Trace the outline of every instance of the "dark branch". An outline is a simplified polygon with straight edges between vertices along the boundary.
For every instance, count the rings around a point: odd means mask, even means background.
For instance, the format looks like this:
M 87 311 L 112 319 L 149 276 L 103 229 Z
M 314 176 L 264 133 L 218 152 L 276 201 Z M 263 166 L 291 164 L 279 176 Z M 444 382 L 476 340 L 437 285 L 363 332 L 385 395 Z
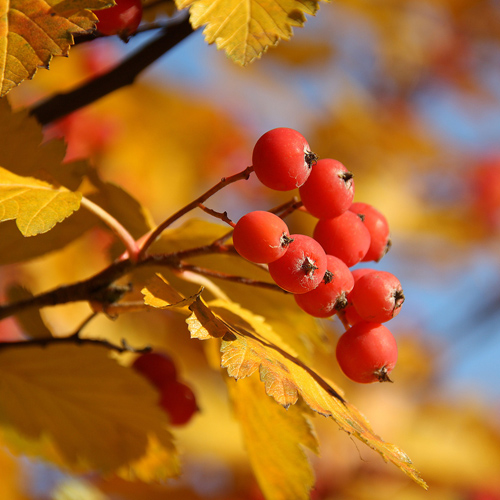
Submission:
M 31 110 L 31 114 L 35 116 L 43 126 L 89 104 L 122 87 L 132 84 L 141 72 L 192 33 L 194 32 L 187 17 L 181 21 L 162 30 L 159 36 L 142 48 L 137 51 L 109 72 L 85 83 L 79 87 L 67 93 L 59 94 L 37 105 Z

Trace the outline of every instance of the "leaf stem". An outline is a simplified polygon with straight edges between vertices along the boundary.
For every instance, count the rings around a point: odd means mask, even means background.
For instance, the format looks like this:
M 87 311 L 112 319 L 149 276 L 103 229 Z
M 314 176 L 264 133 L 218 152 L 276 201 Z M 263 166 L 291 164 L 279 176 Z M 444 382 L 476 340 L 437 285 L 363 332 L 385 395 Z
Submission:
M 104 222 L 115 234 L 122 242 L 127 250 L 130 260 L 134 263 L 138 262 L 139 248 L 135 240 L 123 225 L 115 218 L 101 207 L 85 197 L 82 197 L 81 204 L 84 207 Z

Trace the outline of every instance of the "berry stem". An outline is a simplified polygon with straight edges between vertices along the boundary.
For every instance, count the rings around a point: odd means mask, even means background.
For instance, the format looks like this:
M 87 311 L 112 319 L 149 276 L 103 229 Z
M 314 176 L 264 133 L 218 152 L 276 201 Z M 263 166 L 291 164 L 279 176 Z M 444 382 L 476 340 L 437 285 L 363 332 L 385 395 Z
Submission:
M 148 248 L 152 245 L 165 229 L 184 215 L 197 207 L 223 188 L 239 180 L 247 180 L 253 171 L 253 167 L 250 166 L 238 173 L 226 178 L 227 177 L 222 178 L 219 182 L 200 196 L 176 212 L 160 224 L 153 230 L 142 238 L 141 239 L 141 246 L 138 257 L 139 259 L 143 258 Z
M 99 218 L 111 229 L 124 245 L 127 250 L 128 255 L 130 259 L 134 263 L 138 261 L 139 247 L 135 240 L 125 227 L 115 218 L 101 207 L 85 197 L 82 197 L 81 201 L 81 205 Z
M 231 219 L 230 220 L 226 211 L 222 212 L 218 212 L 214 210 L 207 207 L 201 203 L 200 204 L 199 202 L 198 207 L 206 213 L 212 216 L 221 220 L 229 225 L 234 228 L 235 224 Z

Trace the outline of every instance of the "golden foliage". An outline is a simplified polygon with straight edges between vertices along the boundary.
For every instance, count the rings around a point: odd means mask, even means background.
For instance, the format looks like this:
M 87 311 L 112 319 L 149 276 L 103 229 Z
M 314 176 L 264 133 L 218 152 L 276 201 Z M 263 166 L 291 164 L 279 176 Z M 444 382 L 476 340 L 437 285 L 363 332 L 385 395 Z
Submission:
M 6 94 L 25 79 L 32 78 L 38 67 L 47 67 L 53 56 L 66 56 L 72 43 L 74 34 L 86 32 L 94 27 L 96 18 L 88 9 L 96 9 L 105 7 L 113 4 L 112 0 L 11 0 L 1 0 L 0 5 L 0 97 Z
M 229 57 L 237 63 L 243 66 L 260 57 L 271 46 L 275 45 L 281 40 L 289 40 L 293 33 L 292 28 L 303 26 L 306 21 L 305 14 L 314 15 L 319 7 L 318 0 L 252 0 L 245 2 L 237 0 L 176 0 L 176 4 L 179 9 L 190 8 L 190 22 L 195 29 L 206 24 L 204 31 L 206 41 L 210 44 L 215 43 L 218 49 L 224 49 Z
M 167 417 L 157 405 L 158 395 L 141 376 L 110 358 L 108 348 L 96 345 L 75 345 L 68 342 L 44 346 L 6 346 L 0 350 L 0 421 L 2 425 L 13 430 L 26 440 L 20 451 L 30 454 L 30 440 L 36 445 L 38 440 L 49 438 L 50 445 L 54 447 L 67 465 L 79 470 L 97 470 L 111 472 L 126 466 L 132 476 L 135 462 L 140 463 L 148 453 L 151 438 L 166 451 L 162 465 L 165 477 L 177 474 L 177 460 L 170 434 L 166 429 Z

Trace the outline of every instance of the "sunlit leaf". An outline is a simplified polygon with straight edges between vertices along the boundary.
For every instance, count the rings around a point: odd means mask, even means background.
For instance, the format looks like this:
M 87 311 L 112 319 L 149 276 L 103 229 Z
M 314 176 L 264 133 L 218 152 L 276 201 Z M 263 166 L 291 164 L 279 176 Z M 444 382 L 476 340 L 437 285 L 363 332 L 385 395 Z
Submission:
M 32 78 L 38 67 L 48 68 L 49 63 L 53 56 L 66 56 L 73 41 L 73 34 L 86 32 L 94 27 L 96 18 L 88 9 L 98 9 L 114 3 L 110 0 L 0 0 L 0 96 L 3 96 L 25 79 Z
M 69 216 L 80 207 L 81 193 L 72 192 L 63 187 L 57 187 L 32 177 L 22 177 L 12 173 L 0 167 L 0 221 L 15 220 L 19 229 L 24 236 L 32 236 L 49 231 L 54 225 Z
M 291 28 L 303 26 L 306 20 L 305 14 L 314 15 L 319 7 L 317 0 L 251 0 L 244 2 L 237 0 L 176 0 L 176 4 L 179 9 L 190 7 L 190 22 L 195 29 L 206 24 L 204 32 L 207 43 L 215 43 L 218 49 L 224 49 L 229 57 L 239 64 L 244 65 L 259 57 L 271 46 L 275 45 L 281 40 L 289 40 L 293 33 Z
M 144 297 L 145 304 L 158 309 L 177 308 L 182 308 L 190 305 L 194 301 L 199 299 L 198 295 L 186 298 L 173 287 L 168 282 L 161 274 L 157 274 L 153 279 L 148 282 L 145 288 L 141 291 Z
M 309 499 L 310 490 L 314 483 L 314 475 L 304 450 L 304 446 L 317 453 L 318 444 L 312 428 L 300 405 L 296 405 L 285 410 L 266 395 L 256 376 L 237 381 L 227 378 L 227 384 L 238 422 L 242 430 L 249 459 L 260 486 L 267 500 L 286 500 L 290 499 L 303 500 Z
M 109 357 L 109 350 L 102 346 L 61 343 L 43 347 L 35 346 L 3 347 L 0 351 L 0 422 L 25 438 L 25 451 L 29 453 L 29 441 L 37 442 L 47 437 L 68 465 L 78 469 L 113 471 L 124 466 L 132 467 L 147 455 L 151 435 L 166 451 L 164 466 L 172 476 L 177 471 L 176 456 L 169 432 L 165 428 L 167 417 L 157 404 L 158 394 L 143 378 L 130 369 L 122 366 Z
M 330 382 L 323 378 L 284 348 L 269 342 L 265 336 L 267 330 L 251 329 L 257 322 L 247 328 L 230 325 L 230 320 L 227 321 L 220 306 L 221 301 L 217 301 L 218 314 L 212 313 L 212 318 L 205 315 L 198 317 L 194 311 L 197 322 L 192 319 L 187 323 L 190 331 L 194 330 L 197 338 L 209 339 L 212 328 L 215 338 L 220 337 L 222 324 L 228 330 L 222 339 L 221 348 L 222 355 L 221 366 L 227 369 L 229 376 L 238 379 L 248 377 L 258 371 L 265 387 L 266 393 L 286 408 L 296 403 L 300 395 L 310 408 L 321 415 L 332 418 L 343 430 L 356 437 L 381 454 L 384 460 L 390 461 L 422 486 L 427 487 L 407 455 L 395 445 L 387 443 L 374 433 L 369 424 L 359 411 L 345 400 L 340 391 Z M 227 309 L 231 311 L 232 315 L 237 314 L 238 308 L 228 304 Z M 245 321 L 251 313 L 247 311 Z

